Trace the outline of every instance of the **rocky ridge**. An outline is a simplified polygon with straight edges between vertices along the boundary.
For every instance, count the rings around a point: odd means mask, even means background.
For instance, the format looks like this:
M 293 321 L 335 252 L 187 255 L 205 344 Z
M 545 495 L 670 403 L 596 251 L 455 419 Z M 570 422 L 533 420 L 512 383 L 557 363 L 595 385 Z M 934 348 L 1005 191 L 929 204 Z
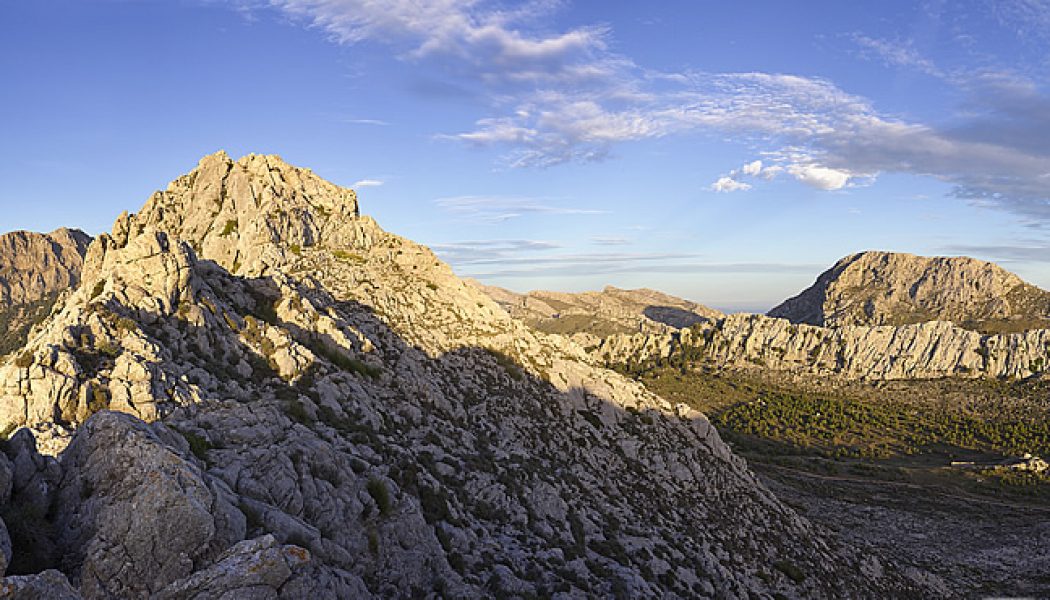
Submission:
M 491 297 L 513 317 L 542 332 L 568 335 L 579 344 L 586 347 L 596 345 L 601 338 L 618 333 L 657 333 L 685 327 L 724 316 L 721 312 L 693 302 L 650 289 L 627 290 L 609 286 L 598 292 L 567 293 L 546 291 L 533 291 L 523 294 L 471 281 L 469 282 Z
M 92 238 L 82 232 L 63 228 L 47 234 L 19 231 L 0 235 L 0 336 L 0 355 L 6 354 L 23 345 L 30 328 L 47 316 L 58 294 L 78 284 L 85 252 Z
M 427 249 L 386 232 L 358 212 L 356 195 L 269 155 L 233 160 L 218 153 L 153 197 L 138 215 L 124 215 L 88 248 L 81 285 L 58 304 L 24 349 L 0 365 L 0 429 L 20 428 L 4 445 L 0 465 L 1 550 L 10 576 L 0 582 L 0 594 L 63 597 L 428 597 L 529 596 L 722 597 L 880 597 L 936 594 L 944 589 L 919 572 L 904 575 L 891 559 L 841 545 L 778 502 L 728 449 L 702 414 L 666 402 L 618 374 L 593 366 L 586 352 L 569 340 L 532 331 L 456 276 Z
M 1045 373 L 1050 367 L 1050 330 L 1043 329 L 1011 334 L 985 335 L 942 321 L 896 326 L 848 326 L 833 328 L 794 324 L 784 319 L 748 314 L 734 314 L 716 322 L 702 324 L 678 331 L 655 334 L 618 335 L 605 338 L 593 352 L 599 361 L 612 366 L 655 359 L 683 358 L 723 368 L 759 368 L 801 375 L 833 376 L 861 380 L 929 379 L 952 376 L 961 377 L 1022 378 Z
M 855 326 L 902 325 L 939 320 L 950 321 L 968 329 L 986 332 L 1017 332 L 1039 328 L 1050 328 L 1050 293 L 1027 283 L 998 265 L 966 257 L 922 257 L 909 254 L 884 252 L 862 252 L 844 258 L 819 276 L 812 286 L 769 311 L 768 316 L 784 318 L 792 322 L 831 327 Z

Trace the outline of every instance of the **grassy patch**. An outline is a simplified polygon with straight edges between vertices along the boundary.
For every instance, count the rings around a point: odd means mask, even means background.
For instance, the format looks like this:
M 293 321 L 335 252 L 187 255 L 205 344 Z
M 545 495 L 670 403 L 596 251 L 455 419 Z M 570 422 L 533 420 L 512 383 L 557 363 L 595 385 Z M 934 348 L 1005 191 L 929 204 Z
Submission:
M 348 252 L 340 249 L 332 250 L 332 255 L 337 259 L 352 264 L 362 264 L 367 261 L 365 258 L 357 254 Z

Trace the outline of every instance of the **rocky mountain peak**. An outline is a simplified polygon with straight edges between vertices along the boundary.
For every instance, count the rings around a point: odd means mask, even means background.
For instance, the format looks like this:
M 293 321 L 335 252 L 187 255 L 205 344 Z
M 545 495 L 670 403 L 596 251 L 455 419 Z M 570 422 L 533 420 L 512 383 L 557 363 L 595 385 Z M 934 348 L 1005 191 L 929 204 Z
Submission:
M 924 257 L 903 253 L 868 251 L 847 256 L 819 276 L 812 286 L 769 311 L 769 316 L 785 318 L 793 322 L 833 327 L 851 325 L 899 325 L 938 320 L 951 321 L 972 329 L 999 331 L 1028 329 L 1050 325 L 1050 293 L 1026 283 L 1016 275 L 995 264 L 967 257 Z
M 0 235 L 0 357 L 22 346 L 31 327 L 47 316 L 58 295 L 63 291 L 75 286 L 80 280 L 83 258 L 91 238 L 82 231 L 62 228 L 48 234 L 20 231 Z
M 347 235 L 347 227 L 360 217 L 355 191 L 328 182 L 307 169 L 292 166 L 275 155 L 250 154 L 234 161 L 224 151 L 203 157 L 195 169 L 171 182 L 165 190 L 154 193 L 137 215 L 120 215 L 113 229 L 113 237 L 120 246 L 147 229 L 166 231 L 190 243 L 200 255 L 216 262 L 231 271 L 246 274 L 261 274 L 286 261 L 288 253 L 326 241 L 336 242 Z
M 79 230 L 61 228 L 47 234 L 24 231 L 17 231 L 0 235 L 0 309 L 16 304 L 24 304 L 39 300 L 52 293 L 68 287 L 77 282 L 83 256 L 91 240 L 90 236 Z

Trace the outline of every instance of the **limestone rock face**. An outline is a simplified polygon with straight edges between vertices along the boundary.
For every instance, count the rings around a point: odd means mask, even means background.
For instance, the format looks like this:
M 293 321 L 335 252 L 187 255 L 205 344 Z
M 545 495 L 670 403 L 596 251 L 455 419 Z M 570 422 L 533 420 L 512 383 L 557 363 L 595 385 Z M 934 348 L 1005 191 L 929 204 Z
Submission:
M 165 444 L 165 439 L 177 448 L 179 437 L 159 423 L 152 427 L 129 416 L 105 411 L 86 422 L 60 459 L 64 476 L 52 507 L 58 531 L 57 540 L 62 553 L 59 563 L 77 565 L 70 573 L 88 597 L 141 597 L 151 595 L 193 572 L 196 566 L 215 559 L 220 553 L 245 537 L 245 517 L 235 505 L 235 497 L 224 484 L 204 474 L 198 465 L 177 450 Z
M 59 568 L 83 597 L 415 598 L 420 597 L 744 597 L 873 598 L 932 595 L 887 556 L 879 574 L 862 575 L 865 552 L 840 544 L 776 499 L 730 450 L 702 414 L 670 403 L 599 365 L 577 344 L 565 337 L 534 331 L 456 275 L 426 248 L 384 231 L 357 211 L 354 195 L 271 157 L 228 158 L 215 154 L 91 245 L 80 288 L 63 298 L 20 355 L 0 365 L 0 428 L 22 427 L 14 436 L 12 504 L 41 507 L 45 536 L 12 544 L 15 558 L 40 546 L 40 566 Z M 769 565 L 789 563 L 806 577 L 790 577 Z
M 192 242 L 197 251 L 231 271 L 254 275 L 282 262 L 282 258 L 295 249 L 313 246 L 322 240 L 339 241 L 333 231 L 359 215 L 356 194 L 351 190 L 338 187 L 318 177 L 309 170 L 291 166 L 274 156 L 252 155 L 233 161 L 222 151 L 202 159 L 196 169 L 172 182 L 165 191 L 156 192 L 136 216 L 121 215 L 114 227 L 113 236 L 120 245 L 148 228 L 167 232 L 175 237 Z
M 81 231 L 62 228 L 48 234 L 19 231 L 0 235 L 0 310 L 19 304 L 28 304 L 42 299 L 49 295 L 75 285 L 79 282 L 82 258 L 92 238 Z
M 47 234 L 18 231 L 0 235 L 0 356 L 18 350 L 24 343 L 29 330 L 34 324 L 46 318 L 57 296 L 79 282 L 84 255 L 91 238 L 78 230 L 60 229 Z
M 922 257 L 908 254 L 884 252 L 863 252 L 843 258 L 830 269 L 819 276 L 814 285 L 769 311 L 769 316 L 784 318 L 792 322 L 832 327 L 852 325 L 903 325 L 937 320 L 950 321 L 970 329 L 996 331 L 1015 331 L 1050 327 L 1050 293 L 1024 282 L 1018 277 L 995 264 L 964 257 Z
M 858 380 L 929 379 L 952 376 L 963 377 L 1022 378 L 1050 371 L 1050 330 L 1042 329 L 1010 334 L 984 335 L 941 321 L 899 326 L 849 326 L 830 328 L 792 324 L 788 320 L 750 314 L 735 314 L 713 323 L 706 323 L 675 332 L 611 336 L 592 352 L 604 364 L 622 364 L 656 358 L 667 358 L 683 352 L 695 360 L 724 368 L 759 368 L 806 375 L 837 376 Z
M 82 596 L 70 584 L 67 578 L 60 571 L 50 569 L 34 575 L 8 577 L 0 581 L 0 598 L 16 600 L 81 600 Z

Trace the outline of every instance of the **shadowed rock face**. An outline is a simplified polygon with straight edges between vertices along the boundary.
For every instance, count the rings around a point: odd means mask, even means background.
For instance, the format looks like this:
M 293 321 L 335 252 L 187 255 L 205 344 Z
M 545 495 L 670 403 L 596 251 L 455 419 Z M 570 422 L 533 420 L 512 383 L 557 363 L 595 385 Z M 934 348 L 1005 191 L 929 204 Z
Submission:
M 832 327 L 851 325 L 902 325 L 937 320 L 950 321 L 970 329 L 1000 331 L 1017 331 L 1050 326 L 1050 293 L 1024 282 L 1017 276 L 994 264 L 966 257 L 923 257 L 900 253 L 865 252 L 846 257 L 818 277 L 813 286 L 769 311 L 769 316 L 783 318 L 793 322 Z
M 69 585 L 85 597 L 481 597 L 485 596 L 642 597 L 895 597 L 936 594 L 936 588 L 903 576 L 891 557 L 873 556 L 837 543 L 772 496 L 730 451 L 702 414 L 667 402 L 617 374 L 595 366 L 580 347 L 563 337 L 534 332 L 456 276 L 426 248 L 388 233 L 357 213 L 354 195 L 269 156 L 232 160 L 216 154 L 152 199 L 140 215 L 125 215 L 88 250 L 81 287 L 64 298 L 19 357 L 0 364 L 0 429 L 24 425 L 0 458 L 0 493 L 5 471 L 13 482 L 0 500 L 0 515 L 36 514 L 37 534 L 12 536 L 13 556 L 36 556 L 34 574 L 4 579 L 1 589 L 48 589 L 67 596 Z

